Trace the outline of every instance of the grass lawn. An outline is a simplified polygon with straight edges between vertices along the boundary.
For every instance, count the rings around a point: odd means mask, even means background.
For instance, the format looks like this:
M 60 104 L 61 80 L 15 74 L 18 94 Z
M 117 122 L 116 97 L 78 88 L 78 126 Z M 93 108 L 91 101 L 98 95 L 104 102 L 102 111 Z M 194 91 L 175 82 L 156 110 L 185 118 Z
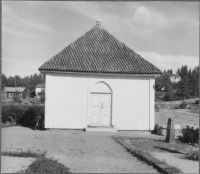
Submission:
M 155 123 L 158 124 L 165 124 L 166 126 L 168 119 L 169 118 L 170 118 L 174 120 L 174 124 L 178 124 L 183 128 L 187 126 L 185 125 L 199 125 L 199 116 L 198 114 L 194 114 L 186 112 L 182 111 L 184 110 L 179 110 L 182 112 L 180 112 L 173 110 L 162 110 L 162 108 L 159 112 L 155 112 Z
M 176 108 L 178 108 L 180 104 L 159 104 L 160 109 L 171 110 L 176 110 Z M 199 114 L 199 104 L 193 103 L 188 103 L 188 105 L 189 105 L 191 109 L 187 109 L 187 112 L 198 114 Z
M 199 114 L 199 104 L 192 104 L 190 105 L 191 109 L 190 108 L 189 112 Z
M 155 112 L 155 123 L 158 124 L 165 124 L 166 126 L 168 119 L 169 118 L 170 118 L 174 120 L 174 124 L 178 124 L 183 128 L 187 126 L 185 125 L 198 125 L 199 123 L 199 115 L 196 114 L 194 115 L 186 113 L 182 113 L 173 111 L 161 111 L 159 112 Z

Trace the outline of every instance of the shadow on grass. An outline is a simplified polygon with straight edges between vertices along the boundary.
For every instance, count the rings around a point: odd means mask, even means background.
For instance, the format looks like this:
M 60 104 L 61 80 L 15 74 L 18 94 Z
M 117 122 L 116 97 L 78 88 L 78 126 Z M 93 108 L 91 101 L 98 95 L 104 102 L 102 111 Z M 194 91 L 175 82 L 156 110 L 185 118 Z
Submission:
M 172 153 L 174 153 L 183 154 L 183 153 L 176 150 L 173 150 L 162 147 L 156 146 L 153 147 L 164 151 L 166 151 Z
M 154 139 L 154 141 L 163 142 L 164 143 L 168 143 L 165 141 L 165 137 L 161 137 L 160 139 Z M 183 143 L 180 138 L 179 139 L 175 139 L 175 143 L 178 144 L 182 144 Z
M 165 141 L 164 137 L 163 139 L 154 139 L 154 141 L 165 142 Z
M 21 152 L 13 151 L 4 151 L 6 152 L 2 152 L 1 155 L 3 156 L 18 157 L 22 157 L 29 158 L 29 157 L 33 158 L 37 158 L 45 156 L 46 153 L 40 153 L 40 154 L 38 153 L 34 153 L 30 151 L 19 151 Z

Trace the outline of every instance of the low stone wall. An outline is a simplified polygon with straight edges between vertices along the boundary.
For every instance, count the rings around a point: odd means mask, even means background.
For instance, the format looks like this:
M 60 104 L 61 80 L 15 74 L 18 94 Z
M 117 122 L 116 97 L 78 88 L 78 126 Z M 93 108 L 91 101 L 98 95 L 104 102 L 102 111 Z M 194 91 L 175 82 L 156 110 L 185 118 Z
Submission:
M 159 102 L 155 102 L 155 104 L 179 104 L 183 102 L 183 100 L 180 100 L 176 101 L 167 101 Z M 188 103 L 195 103 L 197 99 L 198 100 L 200 98 L 193 98 L 195 99 L 190 99 L 184 100 Z
M 166 136 L 167 130 L 167 125 L 155 125 L 154 133 L 158 135 Z M 178 135 L 182 135 L 182 129 L 180 125 L 176 124 L 174 126 L 175 133 L 175 137 L 180 136 Z

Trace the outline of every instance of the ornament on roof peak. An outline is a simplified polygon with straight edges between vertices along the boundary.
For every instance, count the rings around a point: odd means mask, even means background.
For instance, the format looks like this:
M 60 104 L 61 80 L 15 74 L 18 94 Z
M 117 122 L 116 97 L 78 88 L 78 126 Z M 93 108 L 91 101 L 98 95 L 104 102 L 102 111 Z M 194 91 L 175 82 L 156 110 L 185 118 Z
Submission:
M 100 24 L 100 20 L 96 20 L 96 26 L 98 26 L 99 28 Z

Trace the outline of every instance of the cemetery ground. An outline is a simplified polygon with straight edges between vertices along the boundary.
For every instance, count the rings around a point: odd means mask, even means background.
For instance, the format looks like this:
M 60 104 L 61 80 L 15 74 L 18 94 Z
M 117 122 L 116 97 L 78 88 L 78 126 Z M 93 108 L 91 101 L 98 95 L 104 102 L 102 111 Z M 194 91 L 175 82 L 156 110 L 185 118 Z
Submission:
M 191 113 L 199 114 L 199 104 L 194 102 L 192 103 L 188 103 L 188 104 L 190 107 L 190 109 L 176 109 L 179 107 L 180 103 L 174 104 L 176 103 L 170 104 L 166 104 L 162 103 L 164 104 L 159 104 L 160 109 L 163 110 L 170 110 L 177 111 L 181 112 L 182 110 L 182 112 Z
M 158 124 L 167 124 L 168 117 L 174 120 L 174 124 L 178 124 L 183 128 L 187 126 L 185 125 L 199 125 L 199 104 L 190 103 L 189 106 L 190 104 L 191 109 L 175 109 L 181 104 L 170 104 L 172 105 L 166 104 L 159 104 L 160 108 L 159 112 L 155 112 L 155 123 Z
M 175 144 L 170 144 L 165 142 L 165 136 L 155 135 L 145 131 L 135 131 L 131 132 L 127 131 L 118 131 L 118 133 L 105 133 L 62 130 L 55 130 L 35 131 L 29 128 L 18 126 L 8 127 L 2 129 L 2 149 L 1 172 L 22 172 L 26 171 L 26 173 L 45 173 L 47 167 L 50 174 L 53 171 L 57 173 L 68 173 L 66 172 L 79 173 L 99 173 L 103 172 L 110 173 L 189 173 L 199 173 L 199 161 L 191 160 L 188 155 L 194 147 L 192 147 L 177 140 Z M 169 117 L 174 119 L 174 123 L 183 126 L 188 124 L 193 125 L 199 123 L 199 115 L 181 111 L 181 112 L 163 108 L 158 112 L 155 113 L 155 122 L 158 123 L 158 122 L 166 124 Z

